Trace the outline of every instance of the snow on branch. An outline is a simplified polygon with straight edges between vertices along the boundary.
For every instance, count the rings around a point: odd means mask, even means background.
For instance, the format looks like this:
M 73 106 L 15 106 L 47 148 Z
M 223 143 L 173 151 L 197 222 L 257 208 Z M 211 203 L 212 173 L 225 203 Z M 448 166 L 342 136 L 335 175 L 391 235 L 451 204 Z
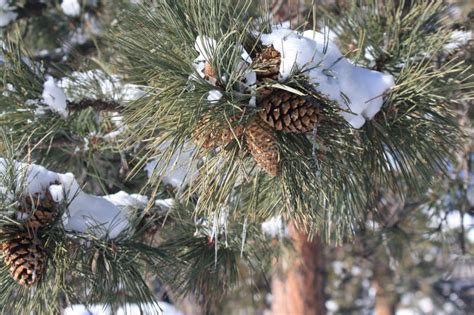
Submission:
M 5 179 L 9 176 L 8 172 L 9 166 L 13 166 L 14 174 L 17 187 L 24 187 L 23 193 L 27 195 L 44 194 L 47 190 L 51 195 L 53 201 L 67 205 L 67 210 L 61 219 L 66 231 L 78 233 L 85 233 L 100 238 L 114 239 L 130 227 L 130 216 L 132 209 L 144 209 L 148 202 L 147 197 L 135 194 L 131 195 L 122 191 L 112 195 L 97 196 L 86 193 L 81 189 L 73 174 L 69 173 L 63 174 L 50 171 L 40 165 L 21 163 L 0 158 L 0 179 Z M 0 183 L 0 191 L 4 194 L 9 194 L 8 187 L 4 187 L 4 183 Z M 170 201 L 164 201 L 160 204 L 157 200 L 157 205 L 171 205 Z
M 67 118 L 70 112 L 79 111 L 89 108 L 93 108 L 98 111 L 109 111 L 114 112 L 119 110 L 121 101 L 132 101 L 142 97 L 145 93 L 141 87 L 131 84 L 125 84 L 116 76 L 110 76 L 99 70 L 93 70 L 85 72 L 73 72 L 70 77 L 65 77 L 57 81 L 53 78 L 49 76 L 44 83 L 41 102 L 44 106 L 38 104 L 37 114 L 41 115 L 48 109 L 59 114 L 64 118 Z
M 257 34 L 264 45 L 268 46 L 272 45 L 281 55 L 279 81 L 284 82 L 297 72 L 303 73 L 314 86 L 315 90 L 324 95 L 333 101 L 337 102 L 341 109 L 341 116 L 355 128 L 359 128 L 363 126 L 366 120 L 371 120 L 383 105 L 383 96 L 394 84 L 394 79 L 391 75 L 355 66 L 343 56 L 336 45 L 323 34 L 309 30 L 301 33 L 281 26 L 274 26 L 271 32 Z
M 11 4 L 9 0 L 0 0 L 0 27 L 4 27 L 16 20 L 18 14 L 16 11 L 15 13 L 16 7 L 9 5 Z

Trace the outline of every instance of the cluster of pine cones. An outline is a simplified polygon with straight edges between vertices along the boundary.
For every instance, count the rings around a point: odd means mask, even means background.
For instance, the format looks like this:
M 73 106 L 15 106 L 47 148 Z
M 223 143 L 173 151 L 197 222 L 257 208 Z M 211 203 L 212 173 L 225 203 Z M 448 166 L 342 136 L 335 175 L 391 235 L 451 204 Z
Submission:
M 252 65 L 257 75 L 257 87 L 259 94 L 257 106 L 260 110 L 257 116 L 247 125 L 237 125 L 231 129 L 228 125 L 220 129 L 214 130 L 209 124 L 210 120 L 208 116 L 199 122 L 199 129 L 195 130 L 193 137 L 196 144 L 207 149 L 226 145 L 234 139 L 244 136 L 249 151 L 257 163 L 261 167 L 271 176 L 276 176 L 280 174 L 280 157 L 274 131 L 290 133 L 305 133 L 314 129 L 319 120 L 320 113 L 318 104 L 312 96 L 298 95 L 285 90 L 273 88 L 268 85 L 278 80 L 281 58 L 280 53 L 271 46 L 262 49 L 257 55 Z M 211 77 L 215 75 L 210 65 L 206 62 L 205 72 L 206 76 Z M 233 126 L 241 117 L 232 117 L 230 121 Z
M 39 237 L 42 228 L 51 223 L 55 220 L 59 212 L 57 203 L 53 201 L 48 190 L 43 195 L 37 194 L 30 196 L 23 197 L 17 209 L 17 214 L 21 217 L 25 217 L 21 226 L 10 227 L 17 232 L 8 232 L 7 240 L 0 244 L 0 248 L 3 253 L 3 261 L 8 268 L 13 279 L 23 286 L 32 286 L 40 280 L 46 269 L 47 255 L 43 244 Z M 1 232 L 6 236 L 5 232 Z

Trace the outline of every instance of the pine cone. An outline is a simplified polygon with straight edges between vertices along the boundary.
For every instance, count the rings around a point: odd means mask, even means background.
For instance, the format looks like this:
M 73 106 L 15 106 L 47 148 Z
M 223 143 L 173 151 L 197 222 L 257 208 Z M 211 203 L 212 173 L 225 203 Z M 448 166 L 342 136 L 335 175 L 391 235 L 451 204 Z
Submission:
M 257 76 L 258 81 L 272 80 L 277 81 L 278 77 L 281 60 L 281 56 L 279 52 L 271 46 L 265 48 L 259 53 L 257 55 L 253 63 L 253 68 L 255 69 Z
M 220 84 L 217 80 L 216 72 L 215 71 L 209 62 L 206 61 L 204 65 L 204 69 L 202 70 L 204 75 L 204 79 L 211 83 L 211 84 L 216 86 L 220 86 Z
M 46 255 L 45 251 L 40 242 L 36 240 L 26 233 L 22 233 L 17 235 L 7 242 L 3 244 L 3 258 L 6 265 L 9 269 L 12 276 L 20 285 L 30 286 L 36 283 L 40 280 L 43 273 L 45 271 Z
M 219 129 L 217 129 L 209 124 L 210 120 L 210 117 L 204 117 L 198 125 L 193 134 L 194 142 L 198 145 L 206 149 L 221 146 L 225 146 L 230 143 L 233 139 L 238 138 L 243 134 L 245 128 L 241 125 L 236 125 L 231 129 L 226 121 L 224 123 L 225 125 Z M 240 119 L 238 116 L 230 117 L 230 122 L 233 123 Z
M 269 96 L 264 98 L 258 105 L 260 107 L 264 109 L 258 113 L 260 118 L 270 126 L 277 130 L 285 132 L 304 133 L 312 130 L 318 122 L 319 118 L 319 108 L 313 97 L 307 96 L 302 96 L 283 90 L 274 90 Z
M 203 71 L 204 75 L 208 78 L 216 78 L 216 74 L 210 63 L 206 61 L 204 65 L 204 69 Z
M 24 213 L 28 216 L 24 224 L 28 227 L 32 229 L 37 229 L 50 223 L 54 221 L 59 212 L 58 205 L 52 198 L 48 190 L 43 196 L 37 195 L 33 197 L 31 196 L 26 196 L 20 206 L 18 211 Z
M 276 176 L 280 173 L 279 154 L 274 136 L 265 124 L 261 120 L 257 118 L 246 128 L 246 139 L 249 150 L 258 165 L 264 169 L 270 176 Z

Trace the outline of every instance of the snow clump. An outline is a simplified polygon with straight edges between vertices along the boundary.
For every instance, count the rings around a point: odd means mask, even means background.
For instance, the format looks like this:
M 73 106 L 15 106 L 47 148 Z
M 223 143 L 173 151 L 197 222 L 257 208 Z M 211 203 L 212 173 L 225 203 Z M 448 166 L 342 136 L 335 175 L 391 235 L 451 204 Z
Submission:
M 81 8 L 79 3 L 78 0 L 63 0 L 61 4 L 61 8 L 65 14 L 71 17 L 76 17 L 80 15 Z
M 8 0 L 0 0 L 0 27 L 4 27 L 11 23 L 11 22 L 15 21 L 18 15 L 15 11 L 16 7 L 10 6 L 10 1 Z

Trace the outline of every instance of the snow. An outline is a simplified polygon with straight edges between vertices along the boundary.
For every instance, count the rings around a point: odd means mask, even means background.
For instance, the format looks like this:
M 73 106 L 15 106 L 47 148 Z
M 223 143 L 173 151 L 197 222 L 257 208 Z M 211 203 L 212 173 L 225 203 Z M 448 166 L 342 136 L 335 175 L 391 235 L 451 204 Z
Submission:
M 88 194 L 82 191 L 73 174 L 69 173 L 63 174 L 52 172 L 39 165 L 14 162 L 14 168 L 16 175 L 16 184 L 18 188 L 24 186 L 26 194 L 42 194 L 48 189 L 53 199 L 58 202 L 67 204 L 67 210 L 62 219 L 64 227 L 67 231 L 79 233 L 88 233 L 100 238 L 105 238 L 114 239 L 129 226 L 127 207 L 120 207 L 127 202 L 123 201 L 126 196 L 122 193 L 114 197 L 107 198 Z M 5 159 L 0 158 L 0 178 L 5 177 L 8 163 Z
M 161 302 L 157 302 L 159 307 L 163 311 L 156 311 L 156 307 L 152 305 L 147 304 L 141 305 L 142 311 L 140 311 L 140 307 L 136 304 L 126 304 L 118 309 L 115 314 L 120 315 L 137 315 L 141 314 L 160 315 L 184 315 L 177 310 L 174 306 L 168 303 L 159 301 Z M 78 304 L 76 304 L 64 309 L 64 315 L 110 315 L 114 314 L 110 307 L 101 304 L 97 304 L 89 306 Z
M 256 105 L 256 87 L 257 79 L 256 72 L 252 70 L 250 66 L 253 61 L 247 51 L 240 44 L 239 46 L 241 59 L 237 64 L 234 70 L 242 75 L 242 81 L 240 85 L 239 92 L 245 93 L 249 93 L 252 95 L 249 100 L 249 105 L 255 107 Z M 215 50 L 218 48 L 219 44 L 215 39 L 204 36 L 197 36 L 195 42 L 194 48 L 200 55 L 193 61 L 192 65 L 201 78 L 205 79 L 212 85 L 216 86 L 217 82 L 217 78 L 208 77 L 204 74 L 205 64 L 206 62 L 210 63 Z M 209 102 L 213 102 L 219 100 L 222 95 L 218 90 L 211 90 L 208 97 Z M 190 77 L 191 80 L 196 80 L 196 77 L 193 73 Z M 224 82 L 228 79 L 225 76 L 220 79 Z
M 472 216 L 468 213 L 464 213 L 464 218 L 462 218 L 460 211 L 452 211 L 447 214 L 446 219 L 446 227 L 449 229 L 457 229 L 461 227 L 462 225 L 462 219 L 464 219 L 464 226 L 467 227 L 474 226 L 474 220 L 472 220 Z
M 65 118 L 68 116 L 66 97 L 63 90 L 57 86 L 55 81 L 52 77 L 48 77 L 44 83 L 43 87 L 42 98 L 43 103 L 47 105 L 51 110 L 57 112 Z
M 332 300 L 327 300 L 325 304 L 326 307 L 329 312 L 335 312 L 339 310 L 339 306 L 336 301 Z
M 174 199 L 170 198 L 166 199 L 159 199 L 155 201 L 155 205 L 161 208 L 161 209 L 166 211 L 170 209 L 174 204 Z
M 147 163 L 144 168 L 149 178 L 155 175 L 162 177 L 163 184 L 178 188 L 184 187 L 195 175 L 197 171 L 196 161 L 191 160 L 197 149 L 192 143 L 188 142 L 181 145 L 175 150 L 169 161 L 169 163 L 162 157 L 157 158 Z M 171 143 L 169 140 L 160 145 L 158 149 L 163 153 Z
M 216 48 L 217 47 L 217 43 L 214 39 L 204 36 L 197 36 L 195 41 L 195 45 L 194 46 L 196 50 L 200 55 L 197 60 L 202 61 L 209 61 L 212 57 L 213 52 Z
M 465 45 L 470 41 L 474 39 L 472 33 L 472 31 L 464 31 L 456 30 L 451 33 L 451 37 L 449 42 L 444 46 L 444 48 L 447 52 L 451 52 Z
M 8 0 L 0 0 L 0 27 L 4 27 L 11 23 L 11 22 L 15 21 L 18 15 L 15 11 L 15 7 L 10 6 L 10 1 Z
M 285 225 L 281 216 L 276 216 L 269 219 L 261 224 L 261 228 L 263 233 L 268 235 L 274 238 L 282 238 L 288 235 L 288 229 L 286 225 Z
M 61 4 L 61 8 L 65 14 L 72 17 L 76 17 L 80 15 L 81 8 L 79 3 L 78 0 L 63 0 Z
M 132 84 L 123 83 L 122 79 L 118 76 L 114 75 L 109 75 L 99 69 L 80 72 L 74 72 L 68 77 L 64 77 L 58 82 L 58 86 L 64 90 L 71 99 L 79 99 L 83 98 L 83 95 L 89 95 L 92 93 L 94 98 L 111 99 L 118 101 L 123 101 L 127 102 L 135 100 L 145 95 L 144 87 Z
M 218 90 L 210 90 L 207 99 L 210 102 L 216 102 L 220 100 L 222 98 L 223 94 Z
M 355 128 L 361 128 L 366 121 L 372 119 L 381 108 L 383 104 L 383 96 L 394 84 L 394 79 L 391 75 L 355 66 L 343 56 L 336 45 L 323 34 L 309 30 L 302 33 L 286 28 L 277 26 L 268 34 L 259 34 L 263 44 L 267 46 L 272 45 L 281 55 L 279 82 L 285 82 L 293 73 L 300 72 L 305 74 L 313 85 L 315 90 L 324 95 L 329 99 L 338 103 L 343 118 Z
M 107 200 L 116 206 L 122 209 L 125 209 L 129 211 L 135 209 L 145 209 L 148 203 L 148 198 L 145 196 L 137 194 L 129 194 L 123 191 L 120 191 L 114 194 L 106 195 L 103 198 Z
M 432 300 L 428 297 L 423 297 L 418 301 L 418 305 L 421 311 L 425 314 L 432 313 L 434 310 L 434 306 Z
M 465 236 L 468 242 L 474 245 L 474 227 L 470 227 L 466 234 L 466 236 Z

